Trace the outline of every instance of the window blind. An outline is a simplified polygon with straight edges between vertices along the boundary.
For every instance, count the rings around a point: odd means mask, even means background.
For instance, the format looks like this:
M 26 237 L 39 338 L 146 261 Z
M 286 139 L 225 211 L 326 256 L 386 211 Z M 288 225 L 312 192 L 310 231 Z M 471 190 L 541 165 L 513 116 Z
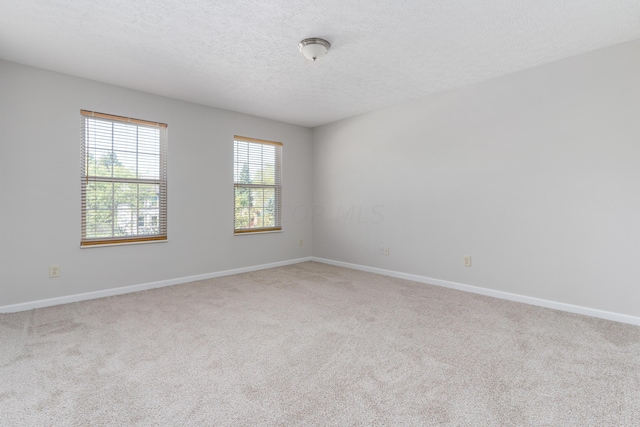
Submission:
M 88 111 L 81 109 L 81 207 L 82 213 L 81 246 L 139 242 L 145 241 L 166 240 L 167 236 L 167 124 L 160 123 Z
M 282 187 L 281 177 L 282 161 L 282 143 L 239 136 L 235 135 L 234 143 L 234 233 L 238 234 L 256 232 L 277 231 L 282 229 L 281 221 Z

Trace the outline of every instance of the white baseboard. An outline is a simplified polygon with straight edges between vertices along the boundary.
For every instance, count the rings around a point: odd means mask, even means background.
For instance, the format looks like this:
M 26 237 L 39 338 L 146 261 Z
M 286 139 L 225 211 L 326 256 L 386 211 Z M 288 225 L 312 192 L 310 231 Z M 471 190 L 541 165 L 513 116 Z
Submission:
M 640 317 L 617 313 L 569 304 L 501 291 L 437 279 L 394 271 L 354 264 L 316 257 L 312 257 L 312 261 L 369 272 L 402 279 L 468 292 L 547 308 L 573 313 L 620 322 L 640 326 Z
M 9 305 L 0 306 L 0 313 L 11 313 L 93 299 L 135 292 L 213 278 L 226 276 L 312 261 L 369 272 L 402 279 L 468 292 L 573 313 L 640 326 L 640 317 L 569 304 L 480 287 L 378 268 L 349 263 L 316 257 L 306 257 L 295 259 L 228 270 L 147 283 L 66 296 Z
M 24 311 L 32 309 L 52 306 L 93 299 L 124 294 L 196 281 L 267 269 L 277 267 L 311 261 L 312 257 L 301 258 L 259 265 L 197 275 L 141 284 L 115 288 L 54 298 L 40 300 L 3 306 L 0 306 L 0 313 L 10 313 Z

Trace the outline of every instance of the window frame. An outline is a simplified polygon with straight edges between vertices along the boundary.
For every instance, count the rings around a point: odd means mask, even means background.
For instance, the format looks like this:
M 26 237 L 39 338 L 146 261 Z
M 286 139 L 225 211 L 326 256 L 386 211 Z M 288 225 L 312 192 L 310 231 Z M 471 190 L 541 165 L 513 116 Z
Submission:
M 234 135 L 234 157 L 233 161 L 234 169 L 234 235 L 244 235 L 277 232 L 282 232 L 282 173 L 283 143 L 281 142 L 260 139 Z M 239 183 L 236 179 L 238 164 L 237 152 L 238 152 L 237 142 L 252 144 L 275 146 L 274 184 L 255 184 Z M 249 190 L 254 189 L 274 189 L 274 219 L 275 225 L 267 227 L 243 228 L 236 228 L 237 222 L 237 210 L 236 206 L 237 200 L 237 190 L 241 188 Z M 262 163 L 260 167 L 264 168 L 266 164 Z
M 168 126 L 164 123 L 144 120 L 84 110 L 80 110 L 81 126 L 81 235 L 80 247 L 87 247 L 139 243 L 167 241 L 167 166 Z M 136 133 L 140 127 L 159 129 L 158 149 L 158 178 L 135 178 L 109 177 L 94 175 L 89 175 L 89 154 L 87 130 L 89 120 L 116 123 L 124 123 L 136 126 Z M 104 237 L 87 237 L 87 187 L 91 182 L 116 183 L 127 183 L 136 185 L 145 184 L 158 185 L 157 197 L 158 201 L 158 233 Z M 111 213 L 112 222 L 117 220 L 117 207 L 112 204 Z M 139 140 L 136 135 L 136 149 L 135 154 L 137 160 L 141 153 L 138 144 Z M 140 215 L 140 202 L 138 198 L 136 209 L 136 221 Z M 116 141 L 112 134 L 111 138 L 112 144 Z M 112 147 L 111 151 L 116 152 Z M 135 227 L 137 232 L 139 227 Z

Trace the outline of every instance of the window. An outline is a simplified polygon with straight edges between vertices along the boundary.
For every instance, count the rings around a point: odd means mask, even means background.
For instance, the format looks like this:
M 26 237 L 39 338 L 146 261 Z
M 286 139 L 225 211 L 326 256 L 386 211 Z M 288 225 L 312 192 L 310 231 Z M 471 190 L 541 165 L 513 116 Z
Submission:
M 167 170 L 166 165 L 167 143 L 167 124 L 158 123 L 81 110 L 81 207 L 82 211 L 81 246 L 165 240 L 167 236 Z M 146 216 L 153 216 L 160 219 L 154 222 L 145 221 Z
M 235 234 L 281 230 L 281 183 L 282 143 L 243 137 L 234 136 L 234 189 L 235 199 L 234 230 Z

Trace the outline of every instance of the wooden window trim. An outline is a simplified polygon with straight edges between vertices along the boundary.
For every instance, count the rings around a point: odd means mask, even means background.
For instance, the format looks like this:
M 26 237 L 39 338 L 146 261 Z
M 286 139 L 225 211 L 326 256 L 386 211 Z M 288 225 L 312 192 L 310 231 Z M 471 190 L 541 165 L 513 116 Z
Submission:
M 234 140 L 264 144 L 270 145 L 274 145 L 282 147 L 283 143 L 281 142 L 265 140 L 247 137 L 236 135 L 234 135 Z
M 105 119 L 110 120 L 136 124 L 149 126 L 154 127 L 159 127 L 168 128 L 167 124 L 163 123 L 144 120 L 102 113 L 85 110 L 81 110 L 81 115 L 85 116 Z

